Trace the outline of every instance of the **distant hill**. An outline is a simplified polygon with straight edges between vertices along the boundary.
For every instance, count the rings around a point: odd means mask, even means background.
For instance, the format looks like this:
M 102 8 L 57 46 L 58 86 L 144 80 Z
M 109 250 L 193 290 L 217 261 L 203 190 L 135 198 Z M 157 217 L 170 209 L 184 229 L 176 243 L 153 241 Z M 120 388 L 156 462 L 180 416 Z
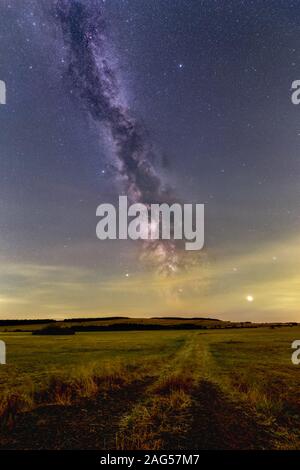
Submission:
M 166 320 L 182 320 L 186 321 L 191 320 L 200 320 L 217 321 L 222 321 L 220 320 L 215 318 L 203 317 L 181 317 L 173 316 L 175 317 L 170 316 L 172 317 L 150 317 L 151 319 Z
M 111 317 L 89 318 L 71 318 L 59 321 L 51 319 L 33 320 L 0 320 L 0 332 L 35 332 L 36 335 L 39 330 L 41 334 L 68 334 L 67 329 L 74 331 L 74 333 L 78 332 L 93 331 L 115 331 L 168 330 L 174 330 L 178 329 L 183 330 L 191 329 L 192 330 L 247 328 L 256 328 L 264 326 L 269 326 L 273 328 L 284 326 L 296 326 L 298 323 L 269 323 L 233 322 L 221 320 L 215 318 L 201 317 L 163 317 L 141 318 L 135 318 L 116 316 Z M 65 331 L 59 331 L 60 329 Z

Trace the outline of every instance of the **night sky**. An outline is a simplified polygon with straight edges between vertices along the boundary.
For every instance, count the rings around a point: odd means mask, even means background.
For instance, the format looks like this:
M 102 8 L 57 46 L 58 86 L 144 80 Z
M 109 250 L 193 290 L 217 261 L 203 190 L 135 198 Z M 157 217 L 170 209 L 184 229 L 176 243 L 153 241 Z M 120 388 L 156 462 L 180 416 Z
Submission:
M 28 318 L 123 315 L 140 317 L 164 315 L 209 316 L 232 320 L 269 321 L 299 321 L 300 287 L 300 108 L 291 103 L 291 83 L 300 78 L 300 2 L 295 0 L 66 0 L 58 1 L 0 0 L 0 79 L 7 83 L 7 104 L 0 107 L 0 314 L 2 318 Z M 99 241 L 96 237 L 96 207 L 103 202 L 115 202 L 121 193 L 136 201 L 161 200 L 166 193 L 183 202 L 205 203 L 205 248 L 171 272 L 161 271 L 142 259 L 140 243 L 131 241 Z

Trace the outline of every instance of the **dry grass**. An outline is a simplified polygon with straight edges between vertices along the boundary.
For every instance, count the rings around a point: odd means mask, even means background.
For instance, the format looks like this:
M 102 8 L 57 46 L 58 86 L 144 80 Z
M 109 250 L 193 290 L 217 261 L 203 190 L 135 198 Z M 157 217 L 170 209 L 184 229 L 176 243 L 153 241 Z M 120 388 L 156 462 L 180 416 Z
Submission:
M 120 430 L 117 436 L 116 443 L 117 448 L 122 450 L 127 449 L 133 450 L 140 449 L 150 449 L 155 450 L 167 448 L 179 448 L 179 441 L 182 441 L 189 428 L 190 416 L 190 410 L 192 402 L 192 395 L 198 381 L 199 375 L 199 371 L 193 367 L 194 361 L 198 361 L 200 352 L 196 335 L 192 340 L 187 340 L 179 351 L 175 358 L 163 369 L 161 374 L 155 382 L 149 387 L 143 402 L 134 407 L 132 411 L 129 415 L 125 416 L 120 424 Z
M 13 425 L 16 417 L 19 412 L 29 409 L 33 406 L 33 397 L 27 393 L 28 394 L 18 392 L 14 393 L 8 393 L 1 397 L 0 404 L 0 419 L 1 427 L 6 427 L 11 428 Z
M 45 404 L 70 405 L 78 400 L 92 397 L 119 389 L 126 391 L 127 386 L 135 382 L 144 382 L 141 394 L 135 400 L 123 393 L 127 402 L 121 415 L 119 430 L 116 437 L 117 449 L 147 449 L 180 448 L 191 425 L 191 412 L 197 396 L 195 392 L 201 379 L 217 385 L 227 397 L 240 406 L 253 409 L 259 420 L 267 425 L 278 438 L 277 448 L 299 448 L 300 438 L 297 425 L 300 416 L 299 399 L 299 368 L 290 364 L 290 344 L 300 330 L 285 329 L 279 330 L 262 329 L 253 331 L 239 330 L 231 331 L 189 332 L 105 333 L 91 334 L 59 340 L 51 338 L 35 338 L 33 345 L 29 344 L 26 336 L 11 336 L 25 379 L 23 389 L 10 386 L 11 392 L 2 393 L 0 401 L 0 419 L 3 424 L 12 426 L 17 413 Z M 36 365 L 32 358 L 32 347 L 36 348 L 36 358 L 43 357 L 48 361 Z M 15 384 L 20 374 L 10 368 L 11 385 Z M 27 374 L 29 364 L 33 365 L 32 372 L 35 382 Z M 27 345 L 27 349 L 20 347 L 21 343 Z
M 191 403 L 191 396 L 181 390 L 176 391 L 172 391 L 166 395 L 156 395 L 152 396 L 144 403 L 138 404 L 128 416 L 125 416 L 120 424 L 120 430 L 117 436 L 116 441 L 117 449 L 122 450 L 127 449 L 134 450 L 138 449 L 155 450 L 173 446 L 177 449 L 176 442 L 188 431 L 189 415 L 189 410 Z
M 24 411 L 28 411 L 39 405 L 50 404 L 69 405 L 83 398 L 90 398 L 101 393 L 108 393 L 112 391 L 125 386 L 140 378 L 147 370 L 140 365 L 123 365 L 119 363 L 107 364 L 101 369 L 95 365 L 91 365 L 87 368 L 77 370 L 76 375 L 70 376 L 58 375 L 50 377 L 48 381 L 42 389 L 27 388 L 14 393 L 8 393 L 3 396 L 0 401 L 0 418 L 2 426 L 7 426 L 11 427 L 17 414 Z

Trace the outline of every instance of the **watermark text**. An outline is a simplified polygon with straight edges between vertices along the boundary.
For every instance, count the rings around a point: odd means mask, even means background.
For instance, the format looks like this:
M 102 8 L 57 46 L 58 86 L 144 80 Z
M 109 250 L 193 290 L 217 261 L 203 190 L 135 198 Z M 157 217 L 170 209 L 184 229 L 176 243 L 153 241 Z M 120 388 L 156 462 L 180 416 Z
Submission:
M 296 349 L 295 350 L 292 354 L 291 360 L 294 365 L 299 365 L 300 363 L 300 340 L 294 340 L 291 346 L 292 349 Z
M 0 364 L 6 364 L 6 345 L 4 341 L 0 340 Z
M 185 250 L 201 250 L 204 245 L 204 204 L 182 204 L 176 203 L 169 205 L 165 203 L 159 204 L 151 204 L 147 205 L 140 203 L 128 204 L 127 196 L 120 196 L 118 208 L 109 203 L 100 204 L 97 208 L 96 215 L 101 218 L 96 227 L 96 234 L 99 240 L 113 239 L 150 240 L 185 240 Z
M 0 80 L 0 105 L 5 105 L 6 103 L 6 85 L 4 81 L 2 80 Z

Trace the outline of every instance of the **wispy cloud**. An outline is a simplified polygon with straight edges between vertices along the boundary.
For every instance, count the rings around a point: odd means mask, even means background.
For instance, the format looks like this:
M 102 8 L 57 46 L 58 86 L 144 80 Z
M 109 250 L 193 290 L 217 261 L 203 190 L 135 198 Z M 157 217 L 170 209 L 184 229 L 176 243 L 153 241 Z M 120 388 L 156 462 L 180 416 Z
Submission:
M 147 273 L 131 273 L 127 276 L 119 274 L 108 278 L 98 269 L 93 269 L 65 266 L 26 264 L 2 264 L 0 274 L 0 313 L 2 318 L 17 316 L 22 317 L 57 317 L 91 315 L 108 315 L 115 314 L 141 316 L 165 314 L 196 315 L 209 315 L 236 320 L 266 321 L 271 320 L 300 320 L 298 311 L 300 303 L 300 275 L 297 261 L 300 255 L 300 238 L 265 245 L 253 252 L 231 257 L 220 258 L 170 278 Z M 254 301 L 249 303 L 246 299 L 246 295 L 253 295 Z

